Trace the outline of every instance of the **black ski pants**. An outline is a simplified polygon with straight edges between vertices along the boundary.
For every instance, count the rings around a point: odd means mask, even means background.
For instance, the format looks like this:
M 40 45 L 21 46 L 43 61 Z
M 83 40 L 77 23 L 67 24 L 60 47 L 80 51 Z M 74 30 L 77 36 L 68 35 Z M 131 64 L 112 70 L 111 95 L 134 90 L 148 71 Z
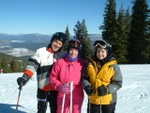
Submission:
M 49 103 L 50 111 L 50 113 L 56 113 L 57 111 L 57 91 L 50 91 L 46 92 L 40 89 L 38 89 L 37 94 L 38 102 L 37 106 L 38 110 L 37 113 L 46 113 L 48 103 Z
M 111 113 L 115 113 L 115 109 L 116 103 L 115 103 L 108 105 L 100 105 L 102 106 L 98 105 L 90 104 L 88 103 L 87 113 Z M 100 111 L 101 108 L 101 112 Z M 89 109 L 89 107 L 90 107 L 90 108 Z M 90 112 L 89 111 L 90 109 Z

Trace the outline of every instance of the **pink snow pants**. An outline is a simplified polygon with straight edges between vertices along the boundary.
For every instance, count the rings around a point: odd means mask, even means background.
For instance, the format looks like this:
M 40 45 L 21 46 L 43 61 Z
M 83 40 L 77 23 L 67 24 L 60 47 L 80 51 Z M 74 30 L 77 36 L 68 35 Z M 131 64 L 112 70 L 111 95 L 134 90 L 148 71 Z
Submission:
M 72 95 L 73 93 L 72 98 L 73 96 L 72 103 L 72 113 L 81 113 L 81 109 L 84 97 L 83 89 L 80 87 L 76 88 L 75 87 L 73 91 Z M 58 92 L 57 101 L 57 113 L 61 113 L 62 107 L 63 94 Z M 64 112 L 62 113 L 68 113 L 70 105 L 70 93 L 68 94 L 66 94 L 65 102 L 64 107 Z

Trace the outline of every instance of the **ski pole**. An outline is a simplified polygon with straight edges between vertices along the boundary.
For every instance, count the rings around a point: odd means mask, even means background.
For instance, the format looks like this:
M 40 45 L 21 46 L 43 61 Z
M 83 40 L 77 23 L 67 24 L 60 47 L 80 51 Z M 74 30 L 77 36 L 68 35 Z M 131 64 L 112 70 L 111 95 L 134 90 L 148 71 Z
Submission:
M 73 96 L 72 98 L 73 94 L 73 82 L 70 82 L 70 113 L 72 113 L 72 109 L 73 105 L 72 106 L 73 101 L 72 103 L 73 99 Z
M 88 97 L 88 113 L 90 113 L 91 104 L 90 101 L 90 97 Z
M 16 113 L 18 110 L 19 102 L 21 93 L 22 87 L 23 86 L 19 86 L 18 90 L 19 89 L 18 99 L 17 100 L 16 109 Z
M 100 97 L 100 113 L 102 113 L 102 97 Z
M 65 112 L 64 111 L 64 106 L 66 94 L 63 94 L 62 107 L 61 113 Z

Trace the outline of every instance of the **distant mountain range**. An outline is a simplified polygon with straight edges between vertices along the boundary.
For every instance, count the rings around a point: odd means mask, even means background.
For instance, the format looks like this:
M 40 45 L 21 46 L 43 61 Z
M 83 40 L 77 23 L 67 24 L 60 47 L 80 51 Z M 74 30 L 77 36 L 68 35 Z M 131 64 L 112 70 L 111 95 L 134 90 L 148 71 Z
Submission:
M 50 41 L 52 35 L 35 34 L 16 34 L 18 35 L 5 34 L 1 33 L 0 36 L 0 52 L 3 53 L 17 57 L 21 57 L 30 56 L 34 54 L 35 50 L 41 47 L 44 47 L 48 45 Z M 101 35 L 99 34 L 91 34 L 89 35 L 92 41 L 94 41 L 98 39 L 101 39 Z

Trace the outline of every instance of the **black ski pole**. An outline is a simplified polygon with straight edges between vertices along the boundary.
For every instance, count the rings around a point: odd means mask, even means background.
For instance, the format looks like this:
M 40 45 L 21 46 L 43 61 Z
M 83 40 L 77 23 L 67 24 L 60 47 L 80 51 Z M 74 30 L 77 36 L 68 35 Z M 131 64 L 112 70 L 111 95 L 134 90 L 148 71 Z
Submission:
M 16 113 L 18 110 L 19 102 L 21 93 L 22 87 L 23 86 L 19 86 L 18 90 L 19 89 L 18 99 L 17 100 L 16 109 Z
M 90 113 L 91 106 L 90 99 L 88 96 L 88 113 Z
M 102 97 L 100 97 L 100 113 L 102 113 Z

